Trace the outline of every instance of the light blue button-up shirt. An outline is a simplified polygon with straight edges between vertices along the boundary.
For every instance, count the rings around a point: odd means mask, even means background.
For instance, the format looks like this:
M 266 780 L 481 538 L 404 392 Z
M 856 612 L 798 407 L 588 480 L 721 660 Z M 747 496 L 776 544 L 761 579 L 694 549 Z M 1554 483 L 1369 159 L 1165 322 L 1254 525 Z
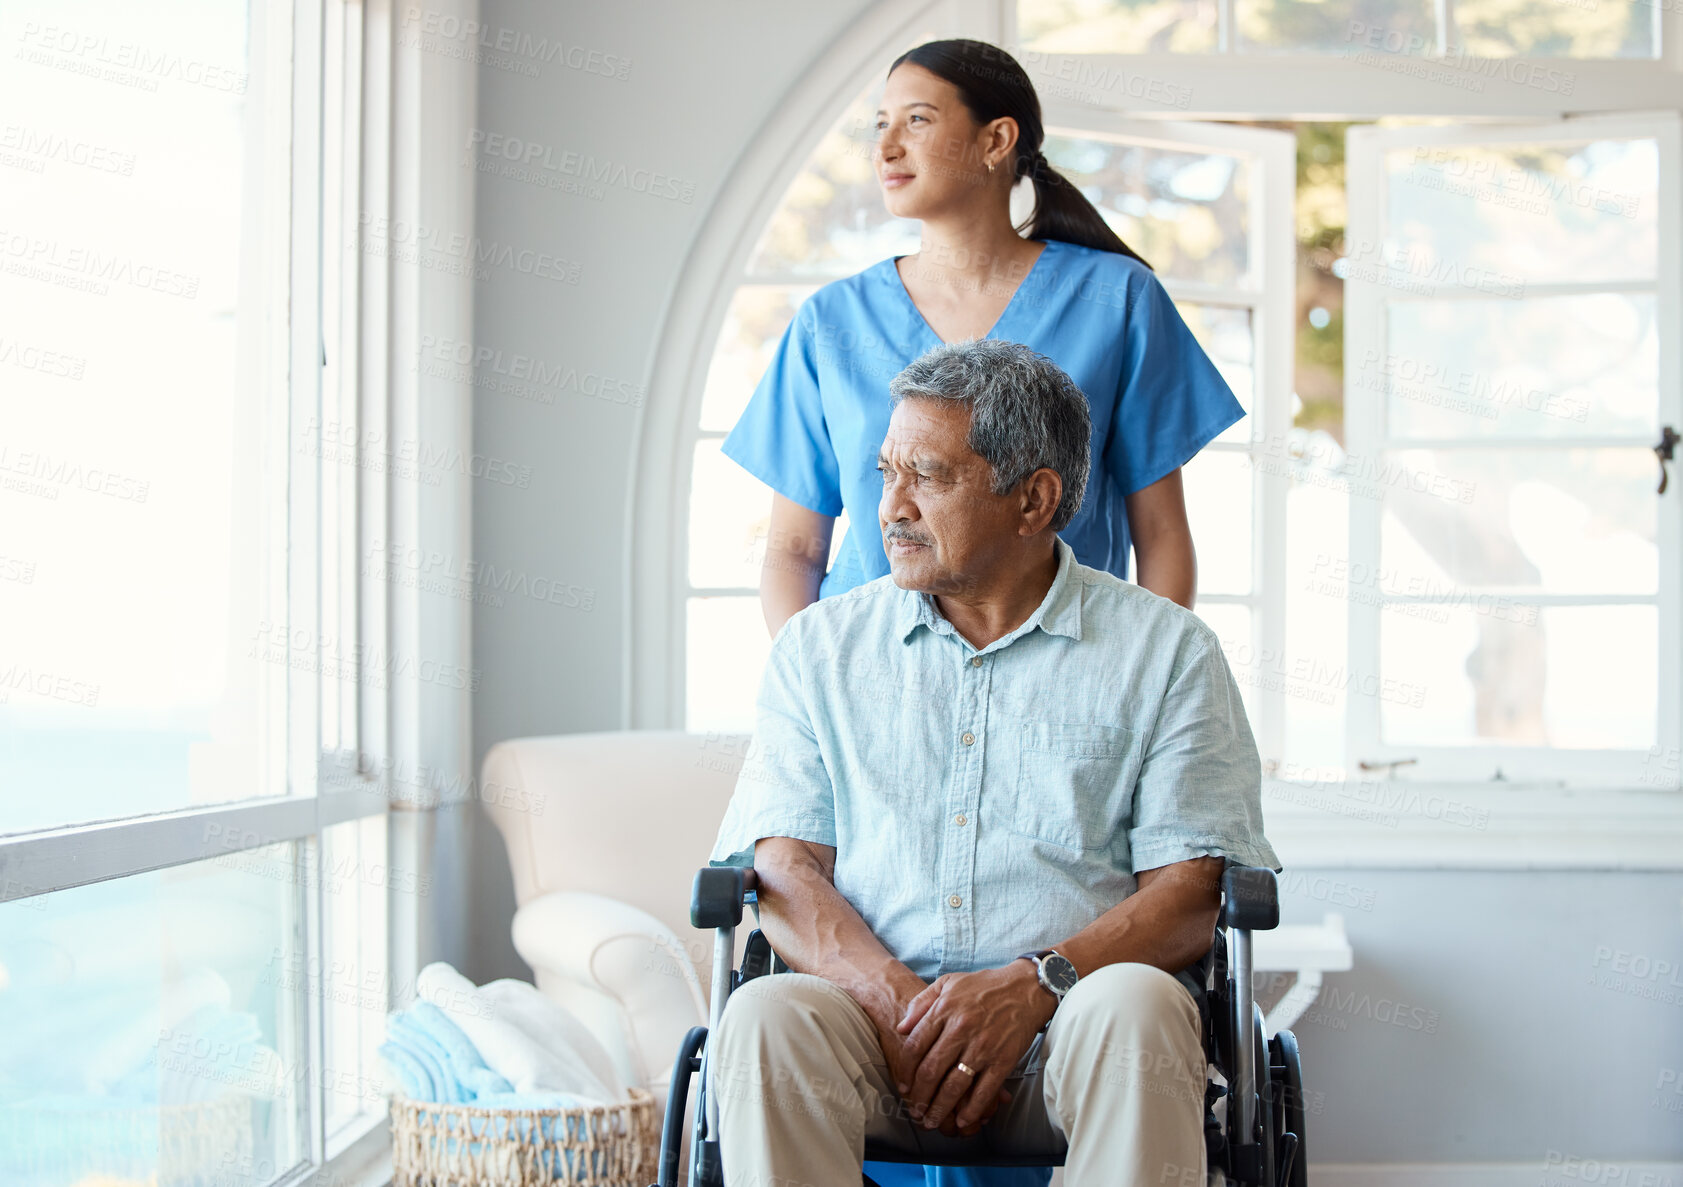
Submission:
M 1057 538 L 1058 572 L 1042 603 L 1021 626 L 978 651 L 941 615 L 930 595 L 900 589 L 889 575 L 812 604 L 790 618 L 775 638 L 759 690 L 755 732 L 712 854 L 715 863 L 741 859 L 760 837 L 783 836 L 835 847 L 834 884 L 888 950 L 921 978 L 993 967 L 1068 938 L 1135 891 L 1137 872 L 1208 855 L 1280 870 L 1261 823 L 1259 758 L 1239 692 L 1214 631 L 1181 606 L 1077 561 L 1069 544 Z

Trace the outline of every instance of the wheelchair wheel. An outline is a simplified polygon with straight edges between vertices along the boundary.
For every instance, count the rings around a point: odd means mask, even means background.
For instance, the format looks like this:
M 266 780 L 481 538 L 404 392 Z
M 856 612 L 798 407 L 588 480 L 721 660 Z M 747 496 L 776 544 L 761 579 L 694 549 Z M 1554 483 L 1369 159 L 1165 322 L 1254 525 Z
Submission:
M 661 1150 L 659 1158 L 657 1187 L 676 1187 L 688 1176 L 679 1166 L 687 1098 L 692 1075 L 699 1070 L 699 1057 L 707 1032 L 706 1027 L 696 1026 L 687 1032 L 680 1046 L 669 1085 L 667 1105 L 662 1128 Z
M 1273 1111 L 1277 1132 L 1296 1134 L 1296 1142 L 1291 1167 L 1279 1187 L 1307 1187 L 1305 1116 L 1306 1112 L 1299 1050 L 1295 1036 L 1291 1030 L 1282 1030 L 1269 1042 L 1269 1061 L 1274 1082 L 1275 1103 Z

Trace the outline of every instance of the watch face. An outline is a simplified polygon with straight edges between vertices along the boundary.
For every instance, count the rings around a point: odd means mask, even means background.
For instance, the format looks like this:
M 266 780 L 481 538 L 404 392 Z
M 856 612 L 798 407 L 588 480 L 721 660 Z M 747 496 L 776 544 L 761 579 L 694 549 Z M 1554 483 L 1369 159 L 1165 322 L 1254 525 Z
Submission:
M 1052 953 L 1042 958 L 1041 963 L 1042 974 L 1054 991 L 1060 995 L 1068 992 L 1077 982 L 1078 976 L 1073 964 L 1060 954 Z

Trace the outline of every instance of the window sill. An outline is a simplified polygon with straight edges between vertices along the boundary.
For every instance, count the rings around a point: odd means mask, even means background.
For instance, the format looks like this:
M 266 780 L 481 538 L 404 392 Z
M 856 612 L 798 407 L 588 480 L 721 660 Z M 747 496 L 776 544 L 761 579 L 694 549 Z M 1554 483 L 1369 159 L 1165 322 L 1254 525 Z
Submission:
M 1683 870 L 1683 791 L 1646 788 L 1564 789 L 1557 786 L 1388 782 L 1298 783 L 1264 779 L 1262 801 L 1266 833 L 1285 867 L 1318 868 Z

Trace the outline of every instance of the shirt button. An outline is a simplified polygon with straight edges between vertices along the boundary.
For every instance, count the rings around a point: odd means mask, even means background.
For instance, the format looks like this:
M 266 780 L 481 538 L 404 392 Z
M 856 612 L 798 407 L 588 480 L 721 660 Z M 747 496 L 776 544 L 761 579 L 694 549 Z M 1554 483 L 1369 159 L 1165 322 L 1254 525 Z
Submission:
M 974 667 L 978 667 L 982 666 L 982 659 L 980 656 L 972 657 L 971 664 Z
M 960 907 L 962 904 L 962 900 L 960 896 L 956 895 L 951 895 L 948 900 L 949 906 L 956 908 Z
M 956 815 L 954 821 L 956 825 L 963 826 L 967 824 L 967 816 L 962 813 Z
M 962 736 L 962 742 L 966 745 L 972 745 L 975 740 L 975 735 L 967 730 Z

